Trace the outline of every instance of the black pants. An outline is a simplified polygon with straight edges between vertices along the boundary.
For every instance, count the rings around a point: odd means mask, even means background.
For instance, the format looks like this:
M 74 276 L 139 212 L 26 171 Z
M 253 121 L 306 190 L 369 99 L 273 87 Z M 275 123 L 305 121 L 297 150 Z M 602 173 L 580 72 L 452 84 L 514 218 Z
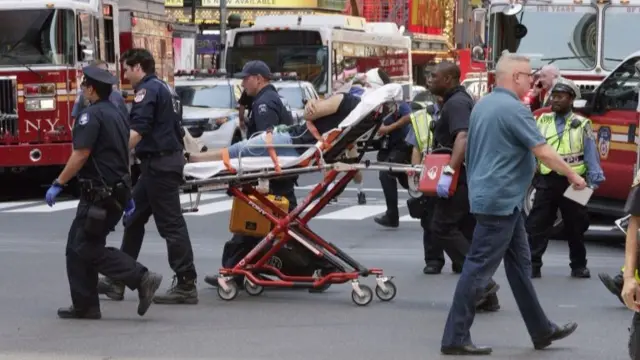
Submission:
M 185 220 L 182 213 L 180 201 L 180 186 L 183 182 L 182 169 L 184 165 L 184 159 L 181 154 L 177 152 L 178 158 L 173 155 L 143 160 L 140 166 L 141 174 L 133 190 L 133 198 L 136 205 L 136 209 L 125 228 L 121 250 L 137 259 L 140 252 L 145 232 L 145 226 L 152 214 L 160 236 L 165 239 L 167 245 L 169 264 L 173 271 L 180 277 L 187 279 L 195 279 L 197 275 L 195 267 L 192 246 Z
M 439 198 L 434 198 L 433 211 L 432 217 L 430 225 L 431 240 L 437 246 L 442 248 L 451 259 L 453 263 L 462 265 L 469 248 L 470 240 L 473 236 L 469 234 L 469 229 L 474 229 L 470 225 L 470 210 L 468 196 L 468 189 L 466 183 L 459 183 L 457 189 L 453 196 L 447 199 Z
M 567 178 L 553 174 L 547 175 L 537 175 L 534 181 L 536 188 L 535 197 L 532 208 L 526 220 L 526 227 L 530 243 L 532 265 L 534 269 L 543 267 L 542 257 L 546 250 L 558 209 L 561 213 L 565 230 L 568 238 L 570 265 L 572 269 L 586 268 L 587 262 L 584 241 L 584 233 L 589 229 L 589 218 L 587 208 L 563 196 L 569 184 Z
M 640 313 L 634 312 L 630 329 L 629 339 L 628 344 L 628 348 L 629 356 L 631 360 L 640 360 Z
M 66 249 L 66 267 L 72 301 L 74 308 L 81 310 L 99 306 L 99 299 L 97 290 L 98 274 L 100 273 L 112 279 L 123 283 L 133 291 L 138 287 L 147 269 L 130 256 L 115 248 L 106 247 L 106 237 L 113 227 L 118 223 L 122 216 L 122 211 L 112 206 L 106 206 L 99 203 L 95 205 L 103 205 L 107 212 L 104 230 L 91 225 L 92 232 L 85 231 L 89 209 L 95 204 L 81 197 L 76 214 L 69 231 Z
M 406 189 L 408 188 L 408 179 L 406 174 L 402 174 L 385 171 L 379 171 L 379 178 L 383 192 L 387 208 L 386 215 L 393 220 L 398 219 L 399 217 L 398 200 L 398 192 L 397 183 L 400 182 L 401 186 Z M 393 148 L 389 150 L 380 150 L 377 156 L 377 160 L 381 162 L 386 162 L 406 164 L 410 163 L 411 153 L 411 147 L 403 144 L 393 145 Z
M 435 199 L 433 198 L 428 203 L 427 201 L 424 216 L 420 219 L 420 223 L 423 230 L 424 261 L 427 266 L 443 267 L 445 263 L 443 247 L 438 242 L 434 240 L 430 230 L 435 204 Z M 472 241 L 474 228 L 475 228 L 475 217 L 471 214 L 467 214 L 461 224 L 461 230 L 464 236 L 469 243 Z M 456 261 L 455 265 L 461 268 L 463 263 L 457 263 Z

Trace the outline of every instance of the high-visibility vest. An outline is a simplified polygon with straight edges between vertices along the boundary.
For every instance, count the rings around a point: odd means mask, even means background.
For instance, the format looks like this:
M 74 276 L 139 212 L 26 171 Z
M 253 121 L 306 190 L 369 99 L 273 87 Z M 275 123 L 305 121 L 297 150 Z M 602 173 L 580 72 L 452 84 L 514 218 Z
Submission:
M 410 117 L 412 125 L 415 135 L 417 143 L 418 149 L 422 152 L 426 148 L 433 148 L 433 135 L 430 127 L 433 117 L 424 109 L 411 113 Z
M 561 135 L 558 135 L 555 120 L 555 113 L 551 112 L 542 114 L 537 118 L 537 126 L 549 145 L 554 148 L 563 159 L 574 171 L 580 175 L 586 174 L 587 169 L 584 160 L 584 145 L 585 125 L 590 124 L 590 120 L 581 116 L 572 113 L 566 118 L 564 130 Z M 541 175 L 545 175 L 553 171 L 541 162 L 539 165 Z M 580 120 L 580 125 L 575 128 L 571 126 L 574 119 Z

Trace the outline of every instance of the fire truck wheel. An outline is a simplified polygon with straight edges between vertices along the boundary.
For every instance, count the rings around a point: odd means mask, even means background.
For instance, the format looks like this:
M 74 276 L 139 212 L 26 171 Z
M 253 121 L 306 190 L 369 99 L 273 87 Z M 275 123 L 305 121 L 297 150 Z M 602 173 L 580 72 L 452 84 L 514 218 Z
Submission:
M 526 215 L 528 216 L 530 211 L 532 207 L 535 196 L 536 190 L 533 186 L 530 186 L 527 193 L 524 204 L 524 210 Z M 553 230 L 551 236 L 560 236 L 563 230 L 563 223 L 560 211 L 558 210 L 555 221 L 553 226 Z

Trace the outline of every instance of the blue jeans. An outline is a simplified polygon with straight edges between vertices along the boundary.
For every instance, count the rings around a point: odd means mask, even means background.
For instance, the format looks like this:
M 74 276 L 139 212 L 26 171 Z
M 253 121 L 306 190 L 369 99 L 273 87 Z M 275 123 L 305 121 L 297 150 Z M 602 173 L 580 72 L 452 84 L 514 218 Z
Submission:
M 475 302 L 478 293 L 482 291 L 488 284 L 489 279 L 493 276 L 503 259 L 508 281 L 530 336 L 534 340 L 547 336 L 555 330 L 556 325 L 549 321 L 540 304 L 530 278 L 531 274 L 531 264 L 530 251 L 521 211 L 515 210 L 513 214 L 508 216 L 498 216 L 475 214 L 477 222 L 473 235 L 473 240 L 465 260 L 462 271 L 455 291 L 452 305 L 447 319 L 441 344 L 443 346 L 460 346 L 471 345 L 470 329 L 475 317 Z
M 246 157 L 264 157 L 269 156 L 265 138 L 265 134 L 260 134 L 255 136 L 248 140 L 243 140 L 228 147 L 229 155 L 230 158 Z M 293 147 L 291 147 L 293 141 L 289 133 L 279 133 L 277 132 L 272 134 L 272 143 L 278 156 L 289 157 L 299 157 L 300 153 Z M 288 145 L 288 147 L 278 147 L 278 145 Z

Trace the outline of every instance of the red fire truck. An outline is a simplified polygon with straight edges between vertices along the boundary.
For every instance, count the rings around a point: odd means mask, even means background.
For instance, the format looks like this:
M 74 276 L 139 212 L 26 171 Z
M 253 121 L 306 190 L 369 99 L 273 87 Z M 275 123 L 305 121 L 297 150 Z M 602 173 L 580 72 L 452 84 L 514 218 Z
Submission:
M 640 0 L 626 0 L 622 1 L 602 0 L 587 2 L 576 0 L 560 0 L 528 1 L 524 4 L 502 0 L 493 0 L 484 8 L 474 10 L 474 19 L 484 21 L 477 29 L 488 30 L 477 35 L 483 39 L 483 48 L 477 48 L 472 51 L 475 61 L 487 63 L 489 87 L 493 84 L 493 71 L 498 57 L 504 50 L 529 56 L 534 70 L 550 63 L 556 65 L 560 70 L 562 76 L 574 80 L 581 90 L 583 99 L 575 104 L 576 110 L 589 117 L 593 122 L 602 165 L 607 179 L 595 193 L 588 206 L 591 212 L 606 215 L 619 216 L 637 167 L 639 138 L 638 91 L 640 80 L 636 65 L 640 59 L 637 45 L 624 36 L 640 29 L 640 23 L 635 20 L 640 10 Z M 531 188 L 525 210 L 529 209 L 536 191 Z M 536 114 L 550 109 L 539 109 Z M 562 223 L 558 217 L 557 226 Z
M 19 174 L 29 177 L 39 176 L 43 182 L 49 182 L 53 173 L 66 163 L 71 151 L 71 130 L 74 122 L 70 115 L 79 89 L 82 66 L 94 58 L 105 59 L 116 74 L 120 75 L 119 55 L 130 46 L 140 46 L 151 50 L 156 57 L 158 70 L 162 77 L 172 81 L 173 69 L 172 65 L 171 26 L 166 20 L 155 19 L 148 15 L 131 12 L 119 12 L 117 0 L 7 0 L 0 2 L 0 27 L 2 35 L 0 39 L 0 177 Z

